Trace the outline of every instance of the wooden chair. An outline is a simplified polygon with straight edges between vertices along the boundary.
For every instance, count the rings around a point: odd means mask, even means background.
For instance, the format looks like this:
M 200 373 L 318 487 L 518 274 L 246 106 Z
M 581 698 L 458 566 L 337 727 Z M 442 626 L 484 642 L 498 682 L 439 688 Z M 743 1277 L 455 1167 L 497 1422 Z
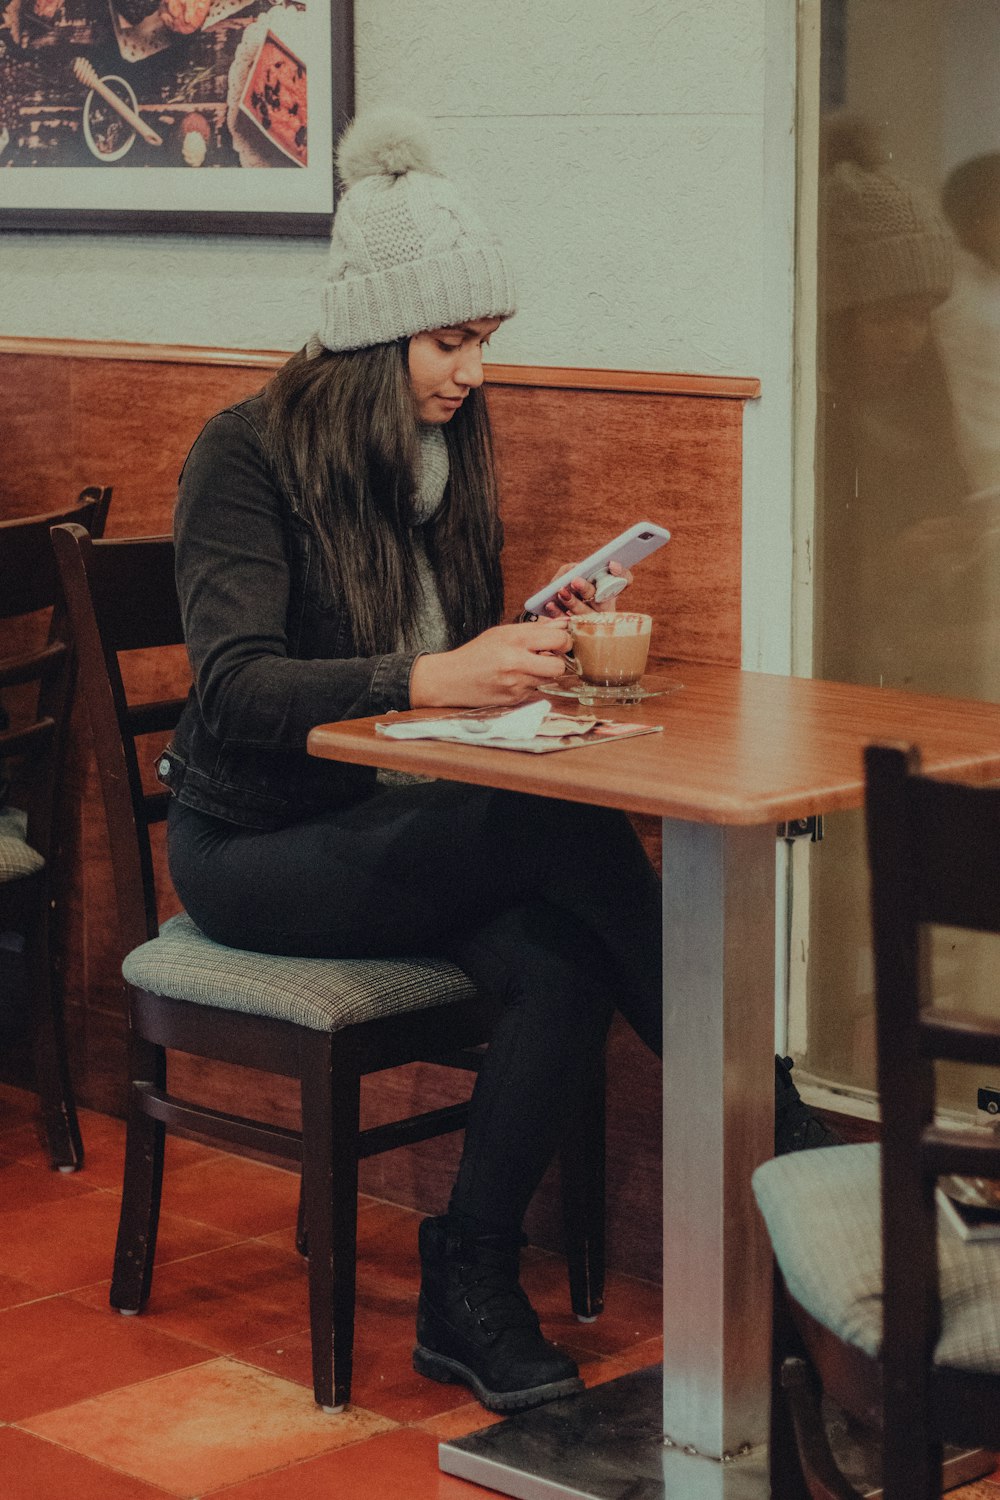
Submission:
M 74 506 L 53 513 L 0 523 L 0 620 L 13 622 L 23 646 L 0 661 L 0 696 L 4 699 L 0 730 L 0 779 L 11 781 L 11 800 L 0 807 L 0 932 L 4 937 L 4 966 L 13 988 L 15 971 L 23 975 L 31 1033 L 36 1086 L 52 1165 L 65 1173 L 78 1170 L 84 1159 L 67 1055 L 60 982 L 53 949 L 54 907 L 53 865 L 58 856 L 59 829 L 58 811 L 68 722 L 73 690 L 74 664 L 65 629 L 65 616 L 49 532 L 53 524 L 70 522 L 100 535 L 112 494 L 110 488 L 86 488 Z
M 369 1129 L 359 1127 L 360 1082 L 368 1073 L 422 1060 L 475 1070 L 490 1029 L 490 1011 L 459 968 L 423 957 L 389 961 L 345 961 L 273 957 L 226 948 L 207 939 L 184 913 L 158 925 L 148 825 L 165 817 L 168 793 L 143 791 L 134 736 L 171 729 L 184 700 L 130 705 L 123 686 L 118 653 L 177 644 L 183 639 L 175 585 L 172 541 L 165 537 L 94 543 L 80 526 L 61 526 L 52 533 L 79 653 L 108 822 L 129 999 L 130 1087 L 123 1196 L 110 1303 L 124 1313 L 140 1310 L 150 1293 L 167 1126 L 301 1162 L 300 1248 L 308 1250 L 310 1319 L 315 1399 L 326 1410 L 338 1410 L 350 1397 L 354 1321 L 358 1163 L 361 1158 L 463 1128 L 468 1110 L 462 1103 Z M 603 1077 L 581 1103 L 579 1130 L 564 1154 L 563 1188 L 572 1305 L 578 1316 L 590 1318 L 603 1306 Z M 168 1092 L 166 1072 L 166 1048 L 299 1079 L 302 1132 L 227 1114 Z
M 849 1500 L 861 1494 L 835 1466 L 816 1405 L 821 1390 L 861 1425 L 881 1430 L 884 1500 L 926 1500 L 989 1469 L 993 1461 L 975 1446 L 1000 1447 L 1000 1239 L 970 1243 L 936 1220 L 935 1191 L 938 1175 L 953 1173 L 1000 1177 L 1000 1144 L 991 1132 L 936 1126 L 934 1060 L 1000 1065 L 1000 1015 L 934 1007 L 928 930 L 934 925 L 1000 934 L 1000 790 L 937 781 L 920 775 L 918 752 L 872 746 L 866 753 L 866 798 L 875 966 L 882 1143 L 809 1152 L 764 1163 L 754 1175 L 754 1188 L 775 1249 L 788 1325 L 776 1342 L 799 1351 L 782 1361 L 772 1443 L 772 1492 L 786 1499 Z M 797 1437 L 801 1466 L 788 1467 L 788 1417 Z M 974 1450 L 956 1454 L 942 1472 L 945 1443 Z

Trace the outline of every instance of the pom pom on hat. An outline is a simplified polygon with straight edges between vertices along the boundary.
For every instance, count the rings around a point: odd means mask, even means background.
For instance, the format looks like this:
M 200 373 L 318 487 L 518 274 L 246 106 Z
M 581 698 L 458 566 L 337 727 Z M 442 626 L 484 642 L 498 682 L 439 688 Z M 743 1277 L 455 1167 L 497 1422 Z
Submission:
M 428 124 L 408 110 L 395 107 L 358 117 L 343 135 L 337 154 L 338 171 L 345 185 L 334 217 L 328 273 L 316 341 L 330 351 L 352 350 L 392 342 L 421 332 L 492 317 L 506 318 L 515 312 L 516 300 L 512 274 L 501 244 L 451 182 L 433 167 Z
M 821 162 L 824 171 L 830 171 L 843 162 L 848 162 L 868 172 L 878 171 L 886 167 L 886 155 L 877 128 L 872 122 L 851 114 L 831 114 L 823 122 L 820 139 Z
M 410 171 L 429 173 L 435 172 L 429 129 L 425 120 L 410 110 L 398 108 L 379 111 L 355 119 L 342 136 L 336 157 L 338 176 L 347 189 L 367 177 L 380 175 L 399 177 Z

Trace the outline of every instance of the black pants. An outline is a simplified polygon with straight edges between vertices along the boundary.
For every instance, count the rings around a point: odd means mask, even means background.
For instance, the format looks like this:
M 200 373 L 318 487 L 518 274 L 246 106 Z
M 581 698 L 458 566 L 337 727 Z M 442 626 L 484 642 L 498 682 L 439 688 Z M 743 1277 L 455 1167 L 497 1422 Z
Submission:
M 272 833 L 250 832 L 173 803 L 168 824 L 171 877 L 189 914 L 208 936 L 227 945 L 278 954 L 358 958 L 428 954 L 456 961 L 483 993 L 504 1005 L 475 1087 L 451 1209 L 497 1231 L 516 1229 L 573 1113 L 582 1081 L 596 1062 L 616 1007 L 657 1055 L 661 1050 L 660 885 L 625 815 L 607 810 L 443 781 L 382 790 L 370 799 Z

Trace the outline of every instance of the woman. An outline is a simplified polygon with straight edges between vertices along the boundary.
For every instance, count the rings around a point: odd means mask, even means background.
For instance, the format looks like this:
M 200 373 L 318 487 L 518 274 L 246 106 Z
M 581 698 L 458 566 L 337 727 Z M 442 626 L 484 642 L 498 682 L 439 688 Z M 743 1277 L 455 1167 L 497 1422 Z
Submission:
M 545 1340 L 517 1277 L 522 1218 L 603 1044 L 616 1005 L 657 1054 L 661 1044 L 660 887 L 626 817 L 610 811 L 310 759 L 305 737 L 315 723 L 420 707 L 508 705 L 563 675 L 568 613 L 587 610 L 594 588 L 580 579 L 540 621 L 502 625 L 500 525 L 481 364 L 484 344 L 515 305 L 505 254 L 447 180 L 432 171 L 418 121 L 395 113 L 356 122 L 342 142 L 337 163 L 346 188 L 337 210 L 320 333 L 258 395 L 209 421 L 182 472 L 176 520 L 178 582 L 195 685 L 165 763 L 172 791 L 168 844 L 173 882 L 191 917 L 217 942 L 274 953 L 361 957 L 428 952 L 450 957 L 503 1008 L 475 1088 L 462 1157 L 447 1214 L 421 1224 L 422 1279 L 415 1367 L 432 1378 L 466 1383 L 494 1411 L 525 1407 L 580 1388 L 576 1364 Z

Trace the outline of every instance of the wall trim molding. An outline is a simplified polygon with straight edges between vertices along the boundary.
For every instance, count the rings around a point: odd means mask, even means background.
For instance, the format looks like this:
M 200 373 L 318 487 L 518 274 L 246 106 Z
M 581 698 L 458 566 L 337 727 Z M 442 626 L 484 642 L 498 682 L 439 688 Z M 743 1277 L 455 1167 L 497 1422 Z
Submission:
M 632 394 L 653 394 L 684 395 L 741 400 L 756 399 L 760 394 L 760 380 L 755 377 L 716 376 L 685 373 L 590 369 L 585 368 L 500 365 L 486 365 L 487 382 L 495 384 L 626 392 Z
M 73 359 L 93 359 L 178 364 L 226 365 L 277 370 L 291 351 L 250 350 L 106 341 L 0 336 L 0 354 Z
M 741 400 L 756 399 L 760 394 L 759 378 L 682 373 L 492 364 L 486 367 L 487 382 L 500 385 L 627 392 L 633 394 L 665 394 Z M 0 354 L 75 359 L 131 360 L 155 363 L 222 365 L 270 370 L 279 368 L 291 351 L 257 350 L 104 341 L 0 336 Z

